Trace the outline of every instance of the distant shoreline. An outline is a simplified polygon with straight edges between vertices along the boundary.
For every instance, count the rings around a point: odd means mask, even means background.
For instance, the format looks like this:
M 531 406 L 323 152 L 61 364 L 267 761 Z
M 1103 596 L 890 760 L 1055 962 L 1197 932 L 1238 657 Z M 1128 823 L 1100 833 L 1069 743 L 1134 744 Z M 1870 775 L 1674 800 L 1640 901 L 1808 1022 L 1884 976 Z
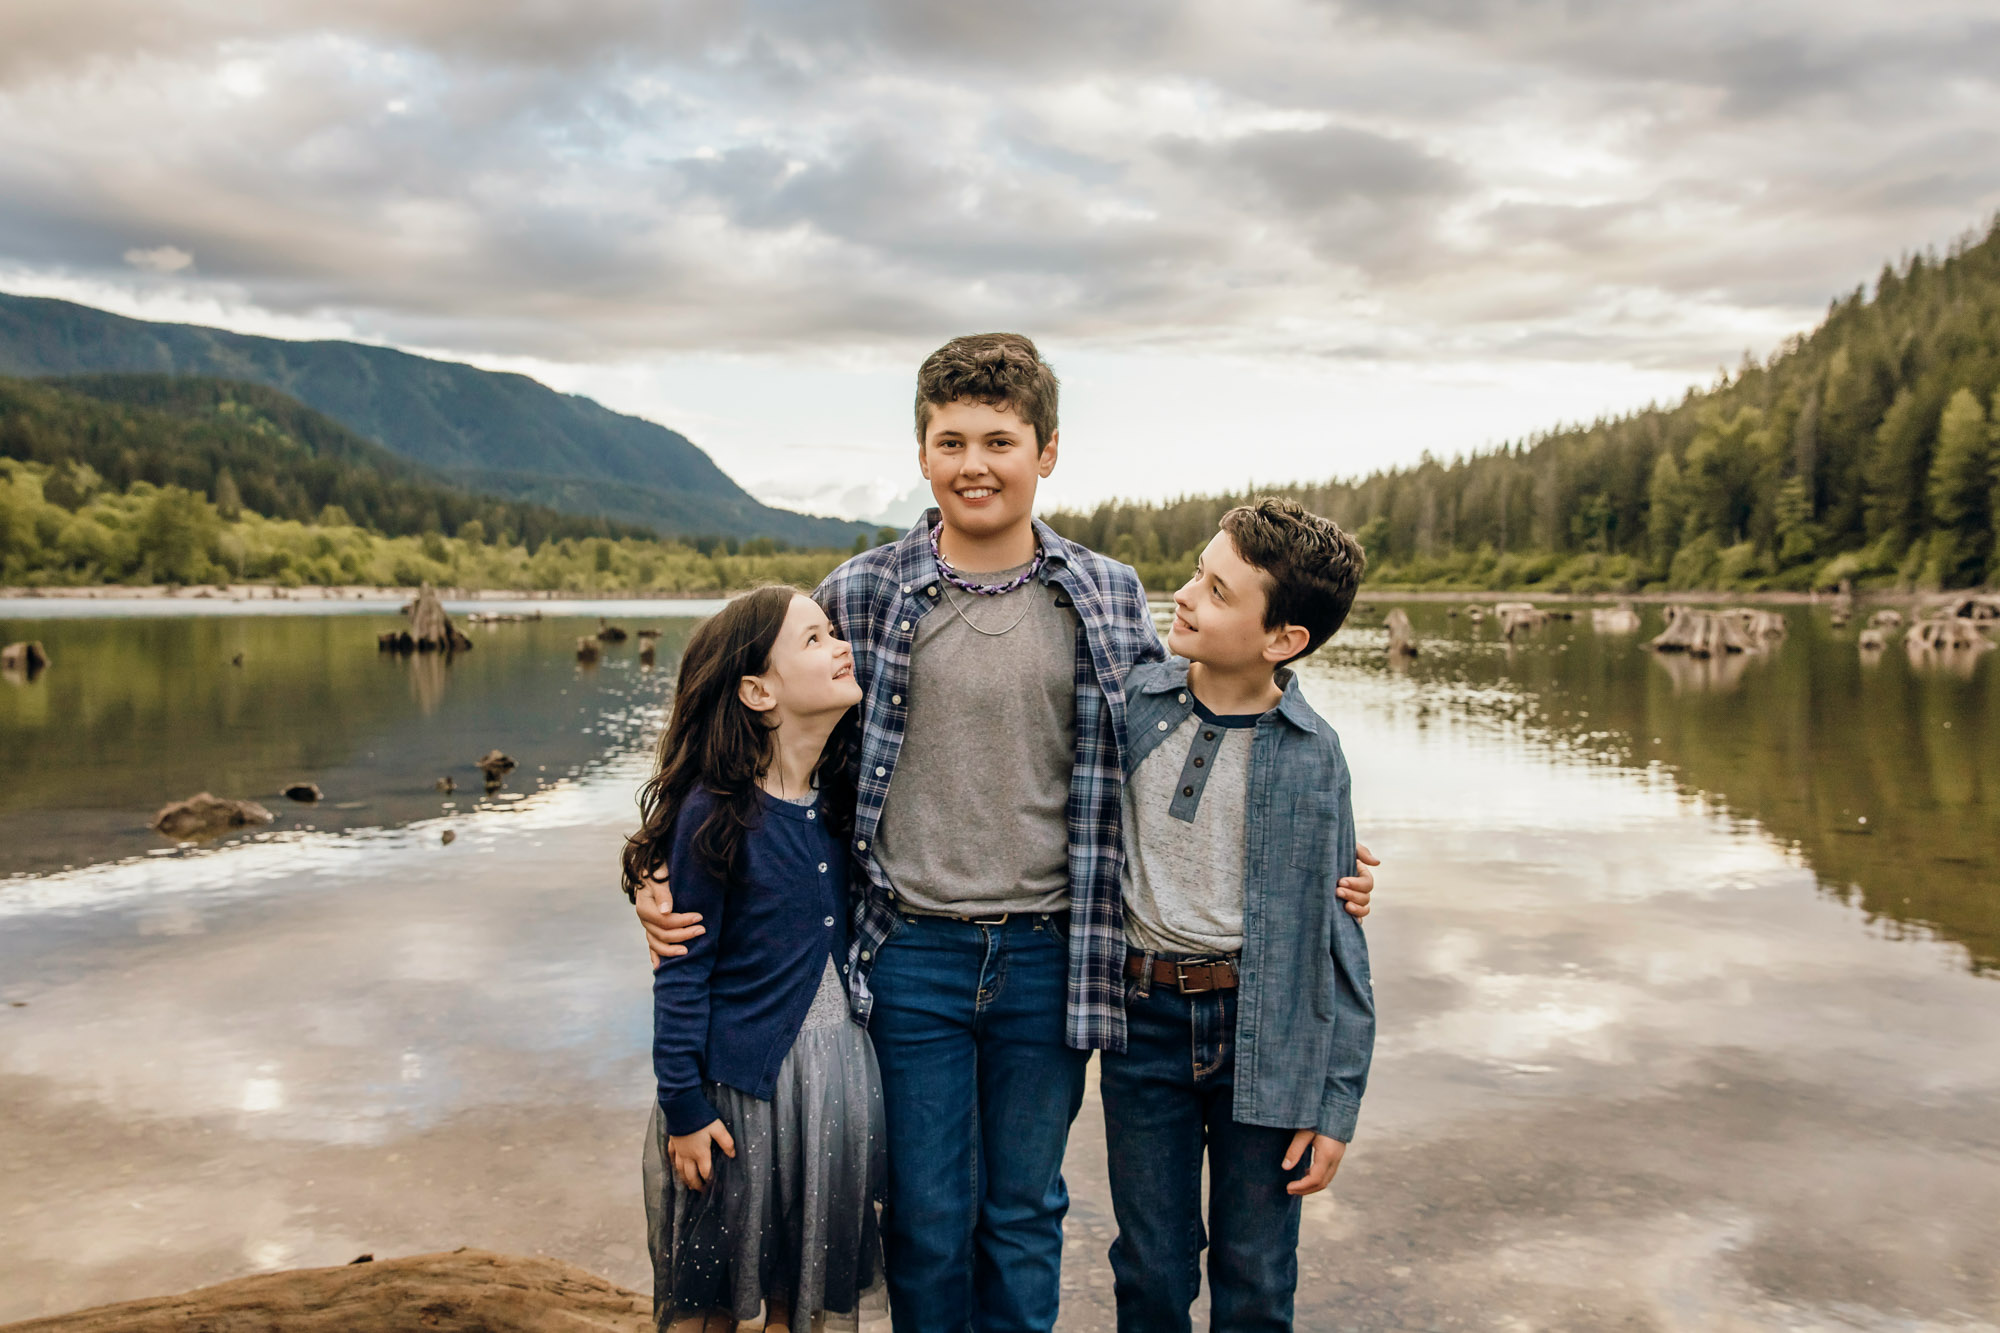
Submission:
M 171 601 L 290 601 L 316 603 L 334 601 L 408 601 L 417 595 L 419 588 L 363 585 L 333 586 L 305 585 L 287 588 L 275 584 L 174 586 L 162 585 L 106 585 L 35 587 L 0 587 L 0 600 L 148 600 Z M 653 590 L 556 590 L 476 589 L 439 587 L 439 595 L 447 601 L 702 601 L 731 596 L 744 589 L 701 592 Z

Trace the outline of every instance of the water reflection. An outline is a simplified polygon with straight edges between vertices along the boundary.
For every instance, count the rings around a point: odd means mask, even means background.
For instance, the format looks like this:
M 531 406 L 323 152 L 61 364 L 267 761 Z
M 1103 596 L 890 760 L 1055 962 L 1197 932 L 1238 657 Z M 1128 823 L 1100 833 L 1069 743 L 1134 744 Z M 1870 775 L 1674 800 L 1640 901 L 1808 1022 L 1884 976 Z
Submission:
M 635 648 L 608 644 L 600 671 L 578 672 L 572 645 L 596 618 L 552 616 L 540 621 L 472 627 L 476 649 L 456 656 L 379 654 L 374 634 L 398 622 L 375 615 L 208 616 L 42 620 L 33 625 L 57 665 L 30 685 L 0 691 L 0 874 L 38 873 L 145 853 L 164 844 L 145 827 L 159 807 L 201 791 L 262 802 L 279 818 L 264 834 L 393 826 L 467 807 L 482 784 L 474 760 L 499 747 L 520 760 L 504 794 L 524 795 L 575 774 L 634 743 L 663 682 L 638 671 Z M 295 781 L 317 783 L 326 799 L 315 805 L 295 805 L 278 794 Z M 664 653 L 677 655 L 692 621 L 660 620 Z M 437 790 L 445 776 L 453 777 L 458 795 Z M 0 622 L 0 638 L 20 627 Z
M 1527 644 L 1505 644 L 1490 624 L 1477 626 L 1421 603 L 1407 608 L 1423 639 L 1409 675 L 1421 687 L 1476 691 L 1499 689 L 1511 702 L 1490 704 L 1528 736 L 1623 768 L 1668 771 L 1681 790 L 1735 818 L 1753 822 L 1810 866 L 1824 891 L 1861 907 L 1889 933 L 1929 929 L 1963 945 L 1975 970 L 2000 969 L 2000 673 L 1993 653 L 1964 653 L 1949 662 L 1918 661 L 1903 653 L 1862 653 L 1854 629 L 1836 630 L 1821 609 L 1786 611 L 1787 635 L 1762 651 L 1702 660 L 1645 651 L 1643 642 L 1662 627 L 1658 608 L 1647 608 L 1640 638 L 1594 634 L 1587 619 L 1551 624 Z M 1358 635 L 1328 652 L 1328 660 L 1356 667 L 1381 662 L 1380 636 Z

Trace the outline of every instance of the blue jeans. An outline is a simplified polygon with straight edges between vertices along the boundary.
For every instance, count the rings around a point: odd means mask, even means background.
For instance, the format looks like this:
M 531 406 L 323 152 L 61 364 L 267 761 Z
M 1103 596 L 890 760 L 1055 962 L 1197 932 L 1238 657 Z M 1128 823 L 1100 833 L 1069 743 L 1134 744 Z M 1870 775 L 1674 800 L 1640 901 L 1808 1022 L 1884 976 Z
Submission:
M 1308 1169 L 1305 1158 L 1289 1173 L 1281 1165 L 1294 1131 L 1237 1123 L 1232 1117 L 1236 991 L 1184 995 L 1157 987 L 1128 1006 L 1128 1050 L 1100 1057 L 1100 1085 L 1105 1118 L 1110 1190 L 1119 1235 L 1110 1250 L 1119 1333 L 1186 1333 L 1200 1287 L 1202 1250 L 1209 1247 L 1210 1327 L 1220 1333 L 1292 1329 L 1301 1200 L 1285 1190 Z M 1204 1232 L 1200 1202 L 1204 1152 L 1210 1174 L 1208 1232 Z
M 1069 1200 L 1060 1170 L 1071 1123 L 1081 1105 L 1087 1054 L 1064 1044 L 1068 953 L 1064 917 L 1027 914 L 993 926 L 905 914 L 879 952 L 870 980 L 875 999 L 870 1028 L 883 1080 L 888 1150 L 888 1178 L 883 1234 L 891 1311 L 895 1333 L 1049 1333 L 1058 1317 L 1063 1220 Z

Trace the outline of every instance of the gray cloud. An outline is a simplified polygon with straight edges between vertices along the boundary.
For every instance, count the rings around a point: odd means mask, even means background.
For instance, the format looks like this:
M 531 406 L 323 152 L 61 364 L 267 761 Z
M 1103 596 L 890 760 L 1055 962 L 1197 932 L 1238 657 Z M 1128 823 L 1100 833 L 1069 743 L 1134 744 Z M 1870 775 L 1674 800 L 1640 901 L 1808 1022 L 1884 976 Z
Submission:
M 1219 3 L 971 6 L 924 2 L 415 0 L 296 0 L 245 7 L 212 0 L 81 0 L 0 9 L 0 266 L 230 292 L 274 312 L 331 314 L 393 341 L 580 360 L 664 350 L 900 345 L 971 325 L 1005 324 L 1113 345 L 1173 342 L 1339 356 L 1555 356 L 1706 365 L 1716 338 L 1801 320 L 1886 258 L 1981 223 L 2000 201 L 2000 31 L 1983 0 L 1889 8 L 1862 2 L 1639 5 L 1600 0 Z

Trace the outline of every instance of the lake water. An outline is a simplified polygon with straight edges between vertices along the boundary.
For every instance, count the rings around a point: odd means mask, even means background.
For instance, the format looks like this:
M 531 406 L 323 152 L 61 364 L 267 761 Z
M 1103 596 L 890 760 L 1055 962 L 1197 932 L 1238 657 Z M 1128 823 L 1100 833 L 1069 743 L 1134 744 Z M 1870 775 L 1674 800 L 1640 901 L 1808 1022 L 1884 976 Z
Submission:
M 1773 652 L 1711 668 L 1654 657 L 1581 621 L 1555 624 L 1513 646 L 1437 606 L 1410 606 L 1424 652 L 1407 670 L 1383 662 L 1382 602 L 1303 669 L 1308 694 L 1343 734 L 1363 838 L 1388 859 L 1369 933 L 1383 1029 L 1360 1135 L 1331 1192 L 1307 1205 L 1299 1324 L 1304 1329 L 1989 1329 L 2000 1319 L 2000 652 L 1953 667 L 1914 668 L 1897 647 L 1870 662 L 1808 607 Z M 541 606 L 543 621 L 474 628 L 475 650 L 450 662 L 377 656 L 378 605 L 166 616 L 95 605 L 85 619 L 44 602 L 31 625 L 0 603 L 0 639 L 41 638 L 55 665 L 34 682 L 0 684 L 0 1322 L 283 1267 L 467 1245 L 560 1256 L 638 1288 L 646 1282 L 636 1164 L 650 1081 L 644 950 L 616 881 L 616 856 L 672 662 L 700 605 Z M 1065 1330 L 1110 1327 L 1101 1127 L 1093 1100 L 1074 1137 Z M 278 821 L 216 846 L 176 849 L 144 827 L 159 804 L 201 790 L 263 801 Z M 573 654 L 600 614 L 662 631 L 658 672 L 641 670 L 631 641 L 588 668 Z M 521 764 L 500 791 L 486 794 L 471 761 L 496 747 Z M 295 780 L 318 783 L 324 802 L 292 806 L 277 793 Z

